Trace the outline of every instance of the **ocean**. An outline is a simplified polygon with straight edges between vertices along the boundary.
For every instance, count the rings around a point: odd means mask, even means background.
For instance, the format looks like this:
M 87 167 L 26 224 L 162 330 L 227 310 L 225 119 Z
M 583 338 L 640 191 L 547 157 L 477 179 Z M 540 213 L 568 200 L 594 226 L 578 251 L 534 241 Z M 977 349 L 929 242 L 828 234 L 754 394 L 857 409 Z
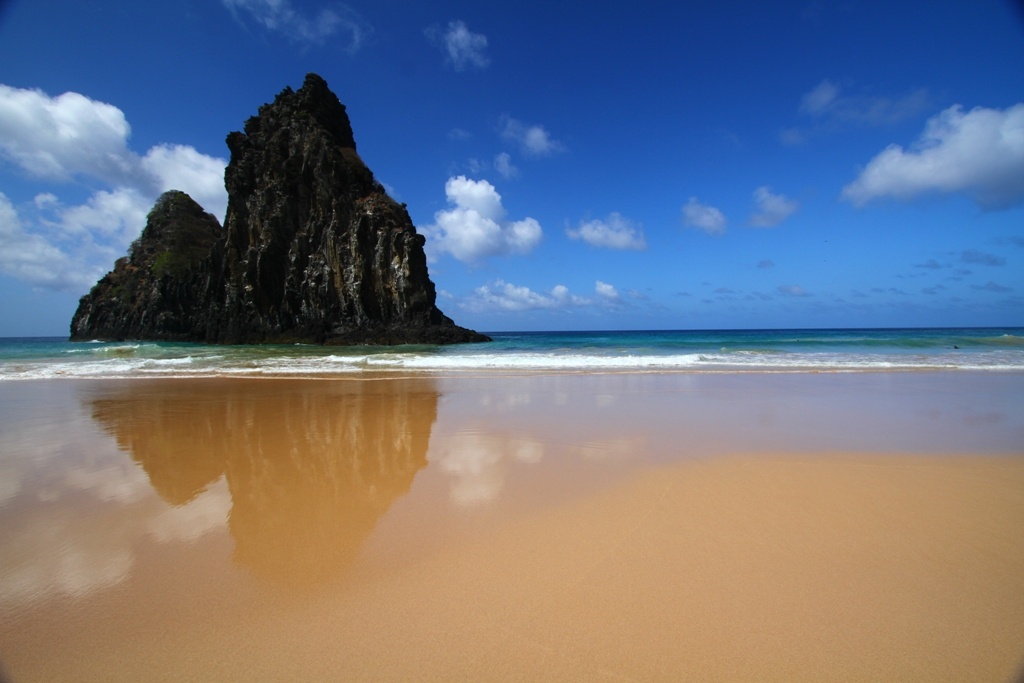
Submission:
M 488 372 L 676 372 L 680 373 L 821 372 L 944 370 L 1024 371 L 1024 328 L 916 328 L 912 329 L 800 329 L 778 330 L 527 332 L 491 333 L 492 343 L 447 346 L 327 347 L 308 345 L 262 345 L 230 346 L 161 342 L 70 342 L 63 338 L 0 338 L 0 380 L 67 378 L 194 377 L 247 376 L 310 377 L 355 376 L 372 373 L 429 373 L 458 374 Z

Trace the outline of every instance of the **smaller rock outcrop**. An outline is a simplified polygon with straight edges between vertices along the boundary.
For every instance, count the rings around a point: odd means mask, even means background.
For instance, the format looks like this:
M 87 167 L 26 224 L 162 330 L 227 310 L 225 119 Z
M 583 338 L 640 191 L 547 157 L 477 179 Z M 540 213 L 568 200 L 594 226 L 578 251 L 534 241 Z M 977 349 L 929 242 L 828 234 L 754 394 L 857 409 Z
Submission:
M 287 88 L 245 123 L 244 130 L 226 136 L 231 156 L 224 176 L 229 203 L 224 228 L 183 192 L 167 192 L 156 202 L 141 237 L 82 300 L 71 324 L 71 340 L 147 339 L 223 343 L 267 343 L 374 344 L 488 342 L 487 336 L 458 326 L 436 307 L 436 290 L 428 275 L 423 236 L 418 234 L 404 206 L 391 199 L 358 154 L 347 111 L 322 78 L 310 73 L 298 91 Z
M 223 230 L 215 217 L 205 211 L 188 195 L 179 191 L 169 191 L 160 196 L 149 214 L 145 228 L 129 249 L 128 255 L 117 260 L 113 270 L 98 281 L 87 296 L 82 299 L 71 324 L 71 339 L 92 339 L 119 340 L 128 338 L 179 341 L 196 341 L 196 330 L 203 328 L 208 310 L 206 302 L 211 255 L 223 240 Z

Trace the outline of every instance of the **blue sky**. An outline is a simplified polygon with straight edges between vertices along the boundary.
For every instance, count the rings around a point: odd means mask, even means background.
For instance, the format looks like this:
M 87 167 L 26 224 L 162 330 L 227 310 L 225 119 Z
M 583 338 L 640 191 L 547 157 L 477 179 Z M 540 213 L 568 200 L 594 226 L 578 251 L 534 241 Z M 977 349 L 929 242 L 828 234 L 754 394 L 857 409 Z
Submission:
M 168 188 L 183 189 L 223 220 L 225 137 L 286 86 L 299 87 L 308 71 L 321 74 L 348 108 L 360 155 L 427 236 L 429 265 L 442 309 L 460 324 L 482 330 L 1024 325 L 1024 14 L 1012 0 L 793 2 L 500 3 L 295 0 L 90 0 L 0 0 L 0 336 L 65 335 L 78 300 L 137 236 L 157 195 Z

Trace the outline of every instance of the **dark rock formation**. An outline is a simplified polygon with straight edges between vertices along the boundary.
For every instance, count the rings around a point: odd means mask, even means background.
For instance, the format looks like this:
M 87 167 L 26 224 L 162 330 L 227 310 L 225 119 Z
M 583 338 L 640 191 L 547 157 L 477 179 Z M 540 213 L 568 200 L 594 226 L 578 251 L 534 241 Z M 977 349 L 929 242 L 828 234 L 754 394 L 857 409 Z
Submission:
M 201 340 L 209 309 L 203 279 L 209 275 L 212 254 L 223 240 L 224 232 L 217 220 L 183 192 L 170 191 L 160 197 L 151 211 L 142 234 L 132 245 L 127 256 L 117 260 L 113 270 L 102 278 L 81 301 L 72 322 L 71 335 L 72 340 L 104 339 L 109 340 L 132 338 L 184 341 Z
M 232 156 L 225 173 L 228 207 L 224 229 L 183 192 L 165 192 L 151 211 L 146 227 L 125 258 L 82 299 L 71 324 L 71 340 L 145 339 L 231 343 L 303 342 L 353 344 L 448 343 L 487 341 L 488 337 L 456 325 L 437 308 L 435 288 L 428 276 L 423 237 L 417 233 L 404 207 L 390 198 L 358 155 L 345 108 L 320 77 L 310 73 L 299 91 L 287 88 L 245 123 L 245 132 L 232 132 L 226 139 Z

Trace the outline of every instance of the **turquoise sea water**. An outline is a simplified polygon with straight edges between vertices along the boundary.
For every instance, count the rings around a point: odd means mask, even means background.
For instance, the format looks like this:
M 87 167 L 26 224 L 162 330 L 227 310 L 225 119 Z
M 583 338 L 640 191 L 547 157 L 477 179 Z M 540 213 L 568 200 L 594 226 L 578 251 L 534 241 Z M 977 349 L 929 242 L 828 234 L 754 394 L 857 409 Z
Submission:
M 423 373 L 526 372 L 742 372 L 915 370 L 944 369 L 953 370 L 1024 371 L 1024 328 L 944 328 L 940 329 L 883 329 L 553 332 L 492 333 L 493 343 L 449 346 L 327 347 L 300 345 L 219 346 L 157 342 L 72 342 L 59 338 L 0 338 L 0 380 L 76 377 L 343 376 L 371 372 Z

